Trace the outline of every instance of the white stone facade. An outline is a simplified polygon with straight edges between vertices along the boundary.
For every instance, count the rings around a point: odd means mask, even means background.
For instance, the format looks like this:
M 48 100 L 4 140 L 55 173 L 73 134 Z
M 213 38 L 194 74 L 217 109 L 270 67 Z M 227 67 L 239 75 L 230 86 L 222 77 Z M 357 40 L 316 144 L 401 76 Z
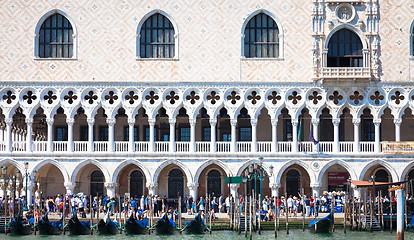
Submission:
M 183 174 L 183 194 L 197 196 L 210 195 L 209 172 L 216 169 L 221 175 L 220 192 L 246 194 L 244 187 L 224 185 L 224 176 L 241 176 L 248 167 L 263 157 L 263 168 L 270 174 L 270 166 L 274 167 L 272 175 L 262 183 L 265 195 L 285 194 L 292 191 L 287 185 L 287 172 L 293 169 L 299 172 L 298 189 L 304 189 L 306 194 L 316 194 L 329 189 L 328 172 L 348 172 L 351 179 L 365 180 L 380 170 L 385 170 L 389 181 L 400 181 L 408 178 L 413 167 L 414 142 L 414 107 L 413 36 L 414 5 L 408 1 L 393 3 L 374 0 L 358 1 L 315 0 L 311 1 L 229 1 L 212 1 L 7 1 L 0 6 L 0 100 L 1 115 L 0 146 L 0 166 L 6 166 L 8 176 L 19 170 L 25 173 L 24 163 L 29 162 L 29 190 L 50 196 L 65 192 L 83 192 L 93 195 L 92 188 L 110 195 L 130 193 L 132 189 L 140 193 L 170 196 L 171 171 L 178 168 Z M 57 13 L 65 17 L 73 27 L 73 55 L 69 58 L 40 58 L 39 33 L 44 20 Z M 141 30 L 146 20 L 159 13 L 170 21 L 174 29 L 174 58 L 140 58 Z M 244 58 L 245 30 L 249 21 L 259 14 L 268 15 L 278 27 L 278 57 Z M 334 34 L 344 29 L 354 32 L 361 44 L 361 63 L 357 66 L 330 67 L 329 44 Z M 132 184 L 133 170 L 138 170 L 143 178 Z M 92 172 L 100 171 L 104 180 L 92 181 Z M 318 143 L 310 141 L 311 134 Z

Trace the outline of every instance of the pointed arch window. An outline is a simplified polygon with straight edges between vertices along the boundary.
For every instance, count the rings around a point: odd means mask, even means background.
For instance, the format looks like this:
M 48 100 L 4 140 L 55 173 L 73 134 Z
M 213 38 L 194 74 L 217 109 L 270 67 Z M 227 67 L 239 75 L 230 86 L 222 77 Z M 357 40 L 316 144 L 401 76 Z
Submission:
M 332 35 L 329 41 L 328 48 L 327 67 L 363 67 L 363 46 L 361 41 L 358 35 L 352 31 L 347 29 L 341 29 Z
M 47 18 L 41 25 L 38 37 L 39 38 L 38 45 L 38 58 L 73 58 L 73 49 L 74 43 L 73 34 L 74 34 L 72 26 L 68 19 L 64 16 L 58 13 L 55 13 Z
M 279 58 L 279 29 L 276 23 L 273 18 L 268 15 L 264 13 L 259 13 L 249 20 L 245 28 L 244 33 L 244 57 L 249 58 Z
M 175 30 L 173 25 L 169 19 L 160 13 L 156 13 L 146 19 L 141 28 L 138 41 L 139 41 L 139 54 L 140 58 L 175 58 Z

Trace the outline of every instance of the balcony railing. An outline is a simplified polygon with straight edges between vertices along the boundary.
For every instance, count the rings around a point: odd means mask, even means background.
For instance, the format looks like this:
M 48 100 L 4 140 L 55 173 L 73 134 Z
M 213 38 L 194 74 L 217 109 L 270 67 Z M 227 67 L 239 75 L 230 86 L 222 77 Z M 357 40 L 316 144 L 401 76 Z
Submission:
M 366 67 L 325 67 L 321 68 L 321 76 L 319 76 L 323 79 L 356 79 L 367 78 L 371 78 L 371 69 Z
M 297 144 L 297 153 L 302 153 L 306 154 L 319 153 L 335 154 L 342 153 L 373 153 L 396 154 L 414 154 L 414 142 L 381 142 L 377 147 L 375 142 L 360 142 L 355 150 L 355 142 L 339 142 L 338 147 L 336 147 L 334 142 L 320 142 L 316 145 L 312 142 L 305 141 Z M 272 142 L 268 141 L 257 142 L 255 147 L 252 142 L 236 142 L 233 151 L 232 142 L 215 142 L 215 145 L 210 142 L 204 141 L 200 142 L 195 142 L 194 148 L 194 152 L 199 153 L 208 153 L 212 152 L 225 153 L 235 152 L 244 153 L 258 152 L 259 153 L 294 153 L 294 146 L 293 142 L 288 142 L 280 141 L 276 143 L 276 151 L 272 149 Z M 150 146 L 150 142 L 146 142 L 140 141 L 134 142 L 131 150 L 129 142 L 125 141 L 115 141 L 112 149 L 107 141 L 94 141 L 93 146 L 93 152 L 107 152 L 111 151 L 118 152 L 128 152 L 149 153 L 153 148 L 153 152 L 170 152 L 170 142 L 166 141 L 155 142 L 153 147 Z M 52 141 L 51 152 L 91 152 L 88 141 L 75 141 L 71 144 L 67 141 Z M 175 142 L 175 152 L 189 153 L 193 152 L 192 142 Z M 28 152 L 27 142 L 23 141 L 14 141 L 10 147 L 12 152 Z M 48 152 L 48 141 L 33 141 L 32 152 Z M 8 144 L 4 141 L 0 141 L 0 153 L 6 152 Z

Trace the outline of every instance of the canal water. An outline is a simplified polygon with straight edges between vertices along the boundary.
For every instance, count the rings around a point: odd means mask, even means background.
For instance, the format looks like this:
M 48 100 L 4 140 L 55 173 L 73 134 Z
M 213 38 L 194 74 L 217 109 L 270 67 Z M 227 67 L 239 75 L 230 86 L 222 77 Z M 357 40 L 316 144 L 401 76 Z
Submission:
M 211 234 L 197 235 L 189 235 L 176 233 L 175 235 L 161 236 L 153 234 L 151 235 L 129 235 L 121 234 L 113 236 L 102 236 L 95 234 L 91 236 L 62 236 L 64 235 L 56 236 L 37 236 L 33 235 L 25 236 L 13 236 L 1 234 L 0 237 L 1 240 L 32 240 L 36 239 L 49 240 L 79 240 L 83 239 L 94 240 L 130 240 L 134 239 L 153 240 L 176 240 L 180 239 L 187 240 L 211 239 L 228 240 L 239 240 L 246 239 L 244 235 L 240 235 L 234 232 L 228 231 L 216 231 Z M 308 231 L 303 232 L 302 230 L 292 229 L 288 236 L 285 231 L 278 231 L 278 240 L 304 240 L 308 239 L 317 240 L 329 240 L 327 239 L 344 240 L 354 239 L 361 240 L 376 240 L 385 239 L 389 240 L 396 239 L 396 232 L 391 233 L 389 232 L 375 232 L 371 233 L 367 232 L 354 232 L 348 231 L 345 235 L 342 230 L 329 234 L 315 234 Z M 267 240 L 274 239 L 274 231 L 263 231 L 261 235 L 253 234 L 253 240 Z M 414 232 L 405 232 L 405 240 L 414 239 Z

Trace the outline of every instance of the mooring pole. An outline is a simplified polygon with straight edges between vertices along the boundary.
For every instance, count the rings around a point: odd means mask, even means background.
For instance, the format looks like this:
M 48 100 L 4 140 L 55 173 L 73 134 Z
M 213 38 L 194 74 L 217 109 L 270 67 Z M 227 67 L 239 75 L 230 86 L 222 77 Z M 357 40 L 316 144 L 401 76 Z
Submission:
M 286 223 L 286 231 L 288 235 L 289 233 L 289 229 L 288 216 L 288 212 L 287 203 L 286 196 L 287 196 L 285 193 L 285 199 L 284 203 L 285 207 Z
M 248 201 L 247 196 L 246 194 L 244 199 L 245 209 L 245 219 L 244 223 L 245 227 L 244 226 L 245 234 L 246 239 L 247 237 L 247 224 L 248 214 L 248 210 L 247 212 L 249 202 Z
M 345 195 L 344 206 L 343 213 L 344 211 L 344 234 L 346 234 L 346 229 L 347 213 L 347 208 L 348 204 L 347 203 L 348 197 L 349 196 Z
M 404 205 L 405 203 L 404 198 L 405 200 L 404 194 L 404 190 L 402 189 L 398 189 L 396 190 L 397 200 L 397 240 L 404 240 Z
M 372 196 L 376 197 L 375 196 L 375 192 L 373 196 L 370 192 L 369 199 L 370 197 L 370 232 L 372 232 L 373 216 L 374 216 L 373 213 L 374 208 L 373 207 L 373 201 Z
M 304 196 L 304 190 L 302 187 L 301 191 L 302 189 L 301 193 L 302 191 L 302 200 L 301 198 L 302 204 L 302 228 L 304 232 L 305 230 L 305 200 L 303 196 Z
M 91 225 L 90 230 L 91 230 L 90 234 L 93 235 L 93 230 L 92 232 L 93 227 L 92 229 L 93 223 L 93 208 L 92 195 L 90 195 L 90 199 L 89 203 L 90 209 L 89 214 L 90 212 L 90 220 L 91 222 L 90 227 Z
M 333 216 L 332 216 L 334 220 L 335 218 L 335 208 L 334 210 L 335 204 L 335 199 L 332 193 L 331 204 L 331 208 Z M 336 231 L 335 230 L 335 226 L 333 223 L 332 228 L 332 232 Z M 315 225 L 316 227 L 316 224 Z
M 275 195 L 274 200 L 275 211 L 274 220 L 275 234 L 275 238 L 277 238 L 277 207 L 278 209 L 277 204 L 277 198 Z
M 253 197 L 251 196 L 250 197 L 249 215 L 249 236 L 250 240 L 252 239 L 252 201 Z
M 393 200 L 391 199 L 392 197 L 392 192 L 390 191 L 389 193 L 390 199 L 389 203 L 390 201 L 390 233 L 392 233 L 393 223 L 393 210 L 392 206 Z
M 179 196 L 178 199 L 178 208 L 179 212 L 178 217 L 179 218 L 178 221 L 178 228 L 181 229 L 181 196 Z M 180 234 L 182 233 L 180 230 Z
M 262 205 L 261 201 L 261 197 L 262 197 L 260 193 L 259 195 L 259 199 L 258 197 L 259 201 L 259 216 L 258 225 L 259 235 L 261 235 L 261 203 Z

